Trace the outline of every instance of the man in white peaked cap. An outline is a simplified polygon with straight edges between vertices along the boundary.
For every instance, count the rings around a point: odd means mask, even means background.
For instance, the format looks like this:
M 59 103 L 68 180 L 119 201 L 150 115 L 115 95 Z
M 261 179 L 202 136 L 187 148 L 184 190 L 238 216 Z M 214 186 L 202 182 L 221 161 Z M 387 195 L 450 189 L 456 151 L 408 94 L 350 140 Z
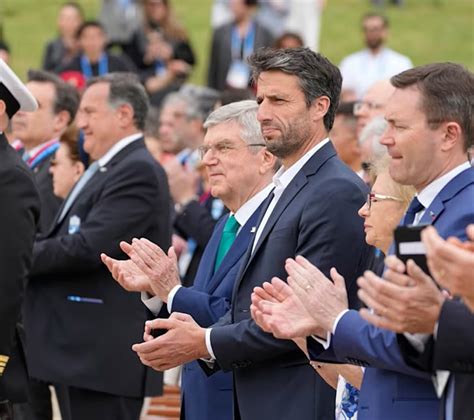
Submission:
M 14 403 L 21 403 L 27 400 L 26 384 L 27 374 L 21 341 L 21 332 L 17 324 L 21 309 L 24 284 L 31 262 L 33 242 L 39 217 L 39 199 L 37 190 L 30 172 L 16 152 L 9 144 L 3 132 L 7 128 L 9 121 L 18 110 L 33 111 L 38 107 L 35 99 L 9 67 L 0 58 L 0 258 L 0 420 L 13 419 Z

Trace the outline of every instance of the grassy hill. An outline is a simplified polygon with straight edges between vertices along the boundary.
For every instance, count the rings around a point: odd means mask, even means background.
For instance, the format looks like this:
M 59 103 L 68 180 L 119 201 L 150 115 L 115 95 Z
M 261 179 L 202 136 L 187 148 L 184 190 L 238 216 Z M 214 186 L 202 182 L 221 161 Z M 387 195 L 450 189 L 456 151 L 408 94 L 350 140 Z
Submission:
M 389 42 L 391 47 L 409 56 L 416 65 L 436 61 L 453 61 L 462 63 L 474 71 L 474 0 L 405 0 L 405 6 L 400 8 L 388 7 L 383 10 L 391 20 L 391 34 Z M 58 8 L 63 0 L 0 0 L 0 23 L 3 27 L 4 36 L 12 47 L 12 65 L 22 77 L 28 68 L 40 66 L 43 47 L 46 41 L 55 36 L 55 21 Z M 361 48 L 360 16 L 371 9 L 368 0 L 327 0 L 327 6 L 324 12 L 321 40 L 321 52 L 337 63 L 347 54 Z M 211 33 L 209 23 L 211 0 L 171 0 L 176 12 L 188 30 L 198 57 L 198 63 L 191 80 L 199 84 L 204 83 L 207 69 L 208 52 Z M 79 0 L 89 18 L 95 17 L 99 9 L 100 0 Z

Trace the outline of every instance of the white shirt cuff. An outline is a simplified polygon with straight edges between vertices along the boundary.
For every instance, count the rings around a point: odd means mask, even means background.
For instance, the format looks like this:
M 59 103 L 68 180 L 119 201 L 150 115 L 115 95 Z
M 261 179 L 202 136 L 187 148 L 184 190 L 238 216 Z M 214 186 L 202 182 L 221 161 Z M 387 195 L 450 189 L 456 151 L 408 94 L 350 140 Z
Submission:
M 312 338 L 322 345 L 325 350 L 326 350 L 330 347 L 331 341 L 331 336 L 336 333 L 335 332 L 338 324 L 340 320 L 345 313 L 349 311 L 349 309 L 346 309 L 341 312 L 336 318 L 333 325 L 332 330 L 333 331 L 328 331 L 327 334 L 326 340 L 323 339 L 314 335 L 311 336 Z
M 146 292 L 141 292 L 141 299 L 143 304 L 155 315 L 157 315 L 160 311 L 163 305 L 163 301 L 157 296 L 151 296 Z
M 210 356 L 211 356 L 210 359 L 202 359 L 209 362 L 212 362 L 216 360 L 216 358 L 212 348 L 211 341 L 211 334 L 212 328 L 207 328 L 205 332 L 205 342 L 207 350 Z
M 344 309 L 346 310 L 341 311 L 337 317 L 336 318 L 334 322 L 332 330 L 332 334 L 335 334 L 338 324 L 342 317 L 348 312 L 349 312 L 349 309 Z
M 173 300 L 177 292 L 182 286 L 183 285 L 175 285 L 171 290 L 168 295 L 167 305 L 167 309 L 170 314 L 172 313 L 172 306 Z
M 330 346 L 331 342 L 331 333 L 327 331 L 327 335 L 326 340 L 314 335 L 311 335 L 311 339 L 312 338 L 323 346 L 323 347 L 326 351 Z

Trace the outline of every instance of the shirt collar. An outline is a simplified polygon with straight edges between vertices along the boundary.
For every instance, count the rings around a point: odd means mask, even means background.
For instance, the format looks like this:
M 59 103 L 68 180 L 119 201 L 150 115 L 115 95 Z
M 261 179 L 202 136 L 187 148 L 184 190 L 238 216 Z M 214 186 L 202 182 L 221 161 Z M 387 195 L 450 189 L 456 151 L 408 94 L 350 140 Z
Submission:
M 33 156 L 44 147 L 47 143 L 55 141 L 57 141 L 57 139 L 51 139 L 49 140 L 44 142 L 35 147 L 27 152 L 28 154 L 28 156 Z
M 285 189 L 296 175 L 313 155 L 324 146 L 329 142 L 329 138 L 326 138 L 320 142 L 307 152 L 297 161 L 293 165 L 286 169 L 282 166 L 273 177 L 273 182 L 277 188 L 281 188 Z
M 142 138 L 143 134 L 141 133 L 136 133 L 122 139 L 113 145 L 98 161 L 100 167 L 106 166 L 114 156 L 127 146 L 138 139 Z
M 253 214 L 261 204 L 268 196 L 274 187 L 274 183 L 270 183 L 246 202 L 238 209 L 234 215 L 237 221 L 241 227 L 244 226 Z
M 450 171 L 432 182 L 416 195 L 418 199 L 425 209 L 429 207 L 435 198 L 447 184 L 459 174 L 465 170 L 470 168 L 471 166 L 469 162 L 465 162 Z

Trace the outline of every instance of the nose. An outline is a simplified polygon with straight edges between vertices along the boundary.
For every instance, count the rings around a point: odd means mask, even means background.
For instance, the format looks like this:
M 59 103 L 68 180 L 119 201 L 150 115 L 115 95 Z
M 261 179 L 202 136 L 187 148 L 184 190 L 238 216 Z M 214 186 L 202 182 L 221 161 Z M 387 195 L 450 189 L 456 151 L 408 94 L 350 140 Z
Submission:
M 382 134 L 379 140 L 379 143 L 382 145 L 386 146 L 390 146 L 394 144 L 393 129 L 388 125 L 384 132 Z
M 80 129 L 84 129 L 86 126 L 87 125 L 86 120 L 84 113 L 79 111 L 76 116 L 76 126 Z
M 270 109 L 265 99 L 263 101 L 259 103 L 258 108 L 257 115 L 257 119 L 260 123 L 271 120 L 271 116 Z
M 363 203 L 365 204 L 358 210 L 358 214 L 361 218 L 366 219 L 370 211 L 368 207 L 367 203 Z
M 209 148 L 202 157 L 201 161 L 206 167 L 214 165 L 217 163 L 217 159 L 214 154 L 212 148 Z

